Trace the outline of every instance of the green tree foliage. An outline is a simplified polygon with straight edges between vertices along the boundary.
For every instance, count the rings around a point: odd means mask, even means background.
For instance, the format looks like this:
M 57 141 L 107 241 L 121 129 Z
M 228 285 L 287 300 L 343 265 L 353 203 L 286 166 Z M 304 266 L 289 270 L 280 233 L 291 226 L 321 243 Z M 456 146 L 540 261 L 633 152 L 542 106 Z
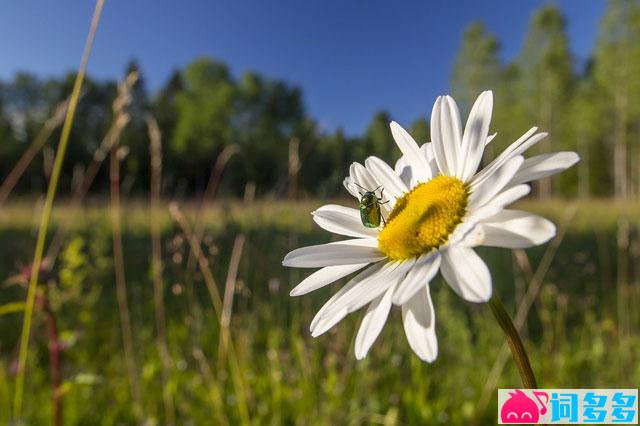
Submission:
M 638 121 L 640 110 L 639 100 L 640 92 L 640 13 L 640 7 L 637 0 L 610 0 L 601 24 L 595 52 L 594 76 L 600 88 L 600 96 L 606 97 L 607 107 L 605 115 L 608 119 L 602 120 L 602 125 L 607 126 L 608 134 L 607 142 L 613 151 L 614 189 L 616 196 L 626 197 L 631 189 L 628 181 L 629 149 L 637 155 L 637 146 L 629 147 L 630 141 L 630 124 Z
M 0 169 L 2 172 L 0 175 L 0 180 L 6 174 L 9 168 L 7 165 L 14 164 L 18 157 L 17 143 L 14 139 L 14 135 L 4 107 L 5 102 L 3 98 L 5 91 L 5 85 L 0 82 Z
M 360 161 L 364 161 L 367 156 L 373 155 L 388 161 L 395 161 L 395 157 L 398 156 L 395 143 L 391 134 L 389 125 L 391 121 L 390 114 L 384 111 L 380 111 L 375 114 L 371 122 L 367 128 L 364 135 L 358 144 L 358 148 L 354 153 Z
M 255 182 L 263 189 L 271 189 L 277 184 L 282 184 L 287 175 L 289 156 L 289 145 L 302 129 L 304 118 L 304 109 L 300 90 L 281 81 L 268 80 L 253 71 L 244 74 L 237 86 L 238 95 L 233 126 L 235 136 L 234 141 L 240 145 L 242 154 L 242 162 L 245 172 L 244 178 Z
M 482 91 L 494 88 L 500 72 L 499 49 L 499 43 L 495 36 L 488 33 L 482 23 L 477 22 L 470 25 L 464 33 L 462 42 L 454 64 L 452 79 L 452 94 L 456 99 L 462 113 L 465 114 L 469 112 L 475 99 Z
M 560 10 L 554 5 L 548 5 L 543 7 L 532 16 L 523 48 L 518 61 L 520 68 L 520 76 L 519 80 L 521 101 L 530 122 L 535 123 L 550 134 L 539 146 L 542 153 L 551 151 L 552 139 L 557 141 L 553 143 L 555 149 L 565 148 L 562 145 L 567 128 L 562 124 L 566 123 L 565 114 L 570 99 L 573 79 L 573 61 L 569 50 L 565 19 Z M 551 194 L 550 179 L 545 179 L 540 182 L 539 188 L 541 197 L 547 198 Z
M 311 157 L 307 156 L 304 160 L 304 172 L 302 176 L 304 187 L 308 188 L 323 197 L 346 194 L 343 189 L 342 182 L 345 176 L 345 167 L 348 167 L 351 158 L 356 158 L 348 151 L 358 143 L 348 138 L 340 128 L 337 131 L 331 134 L 323 136 L 319 139 Z
M 520 88 L 519 84 L 521 75 L 521 71 L 520 66 L 516 63 L 511 63 L 506 65 L 501 69 L 499 78 L 495 85 L 494 108 L 493 118 L 490 131 L 498 133 L 494 141 L 485 149 L 485 161 L 490 160 L 537 123 L 531 121 L 528 115 L 520 93 Z
M 177 102 L 178 94 L 184 90 L 183 78 L 181 72 L 176 69 L 171 75 L 165 84 L 153 99 L 151 103 L 152 113 L 154 114 L 162 133 L 164 162 L 163 173 L 163 179 L 166 184 L 176 189 L 176 184 L 180 179 L 180 172 L 177 167 L 168 166 L 173 164 L 178 165 L 180 156 L 170 149 L 166 149 L 167 141 L 172 141 L 174 137 L 177 119 Z
M 430 127 L 428 121 L 424 118 L 417 118 L 412 124 L 409 131 L 418 144 L 421 145 L 426 142 L 430 141 Z
M 171 148 L 180 160 L 183 176 L 196 176 L 199 186 L 203 185 L 206 177 L 202 172 L 210 166 L 219 152 L 232 141 L 231 119 L 233 114 L 235 93 L 235 88 L 228 68 L 223 64 L 208 58 L 201 58 L 187 66 L 183 73 L 184 89 L 177 93 L 175 103 L 177 116 L 176 125 L 170 144 Z

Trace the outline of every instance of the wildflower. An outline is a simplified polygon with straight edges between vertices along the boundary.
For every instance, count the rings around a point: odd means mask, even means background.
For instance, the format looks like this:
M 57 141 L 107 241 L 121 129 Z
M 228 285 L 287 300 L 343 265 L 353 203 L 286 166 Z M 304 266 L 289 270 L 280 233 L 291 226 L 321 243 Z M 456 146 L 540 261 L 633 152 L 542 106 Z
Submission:
M 525 160 L 522 154 L 546 136 L 533 127 L 485 167 L 478 171 L 485 147 L 496 135 L 488 136 L 493 104 L 493 92 L 487 91 L 479 96 L 472 108 L 463 133 L 458 108 L 453 98 L 443 95 L 436 100 L 431 117 L 431 142 L 419 147 L 411 136 L 396 122 L 391 122 L 391 132 L 402 154 L 394 169 L 377 157 L 371 156 L 363 164 L 353 163 L 343 184 L 356 199 L 363 197 L 362 188 L 373 190 L 380 186 L 385 203 L 381 202 L 382 225 L 376 229 L 363 226 L 358 210 L 337 205 L 326 205 L 313 212 L 314 221 L 327 231 L 353 239 L 296 249 L 286 255 L 282 265 L 303 268 L 319 268 L 291 291 L 292 296 L 302 295 L 327 285 L 355 272 L 360 271 L 323 306 L 312 321 L 310 329 L 314 337 L 323 334 L 350 313 L 368 305 L 355 341 L 355 354 L 358 359 L 364 358 L 385 324 L 392 305 L 401 306 L 404 329 L 410 346 L 422 360 L 430 362 L 436 359 L 438 350 L 435 327 L 435 314 L 430 294 L 430 283 L 439 271 L 454 291 L 468 302 L 486 302 L 492 297 L 492 280 L 487 264 L 475 253 L 474 246 L 513 248 L 525 248 L 545 243 L 555 235 L 556 228 L 550 221 L 530 213 L 505 207 L 530 193 L 528 182 L 563 171 L 580 160 L 575 152 L 561 152 L 538 155 Z

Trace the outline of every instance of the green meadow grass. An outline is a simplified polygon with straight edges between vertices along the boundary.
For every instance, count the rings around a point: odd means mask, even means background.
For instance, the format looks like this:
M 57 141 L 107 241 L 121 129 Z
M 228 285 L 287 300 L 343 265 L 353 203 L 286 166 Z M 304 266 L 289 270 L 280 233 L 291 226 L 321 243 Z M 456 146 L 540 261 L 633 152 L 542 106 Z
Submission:
M 207 226 L 202 246 L 220 293 L 224 291 L 234 238 L 240 233 L 247 235 L 236 281 L 230 329 L 234 353 L 219 361 L 220 326 L 199 268 L 189 269 L 189 245 L 165 208 L 161 212 L 167 335 L 171 361 L 169 387 L 179 424 L 241 424 L 239 404 L 246 404 L 253 424 L 443 424 L 496 423 L 496 394 L 492 391 L 487 408 L 478 414 L 477 405 L 504 339 L 487 306 L 464 303 L 438 277 L 433 287 L 440 355 L 434 364 L 423 363 L 408 349 L 398 310 L 392 311 L 387 325 L 364 361 L 356 362 L 352 346 L 362 312 L 354 313 L 325 335 L 313 340 L 307 328 L 317 310 L 343 282 L 299 298 L 289 298 L 288 291 L 311 271 L 282 268 L 281 259 L 292 248 L 331 241 L 331 236 L 314 225 L 309 212 L 326 202 L 315 200 L 292 202 L 262 200 L 249 207 L 230 200 L 215 202 L 201 214 Z M 566 231 L 529 315 L 524 338 L 541 388 L 636 387 L 640 380 L 640 220 L 640 204 L 598 200 L 576 203 L 557 200 L 542 205 L 530 200 L 519 207 L 546 215 Z M 108 209 L 99 202 L 77 210 L 63 203 L 54 209 L 50 233 L 66 223 L 70 227 L 52 273 L 44 277 L 46 293 L 56 317 L 64 348 L 62 356 L 64 424 L 135 424 L 122 347 L 111 252 L 111 234 Z M 124 253 L 137 367 L 142 389 L 143 411 L 150 424 L 165 424 L 160 362 L 155 343 L 153 288 L 150 272 L 149 212 L 142 201 L 129 203 L 123 210 Z M 37 200 L 23 200 L 2 207 L 0 213 L 0 278 L 10 278 L 31 260 L 40 214 Z M 26 375 L 24 411 L 27 424 L 50 424 L 51 392 L 47 337 L 44 314 L 36 308 Z M 0 315 L 0 425 L 10 421 L 21 313 Z M 512 313 L 528 281 L 509 250 L 483 248 L 479 253 L 490 264 L 496 290 Z M 25 287 L 8 279 L 0 292 L 0 305 L 25 300 Z M 497 384 L 502 387 L 518 387 L 521 381 L 510 358 Z M 548 247 L 544 246 L 526 251 L 534 272 Z M 185 203 L 180 206 L 191 221 L 198 217 L 197 203 Z M 241 387 L 246 403 L 238 396 L 232 362 L 239 364 Z M 344 205 L 353 200 L 333 200 Z

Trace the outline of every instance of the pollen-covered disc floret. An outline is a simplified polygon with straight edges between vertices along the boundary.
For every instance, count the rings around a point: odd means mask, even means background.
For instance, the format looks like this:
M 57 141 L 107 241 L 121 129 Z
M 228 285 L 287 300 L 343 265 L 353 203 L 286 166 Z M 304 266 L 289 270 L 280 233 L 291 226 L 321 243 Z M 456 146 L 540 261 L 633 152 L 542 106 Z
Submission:
M 431 180 L 418 185 L 398 199 L 392 211 L 387 219 L 387 224 L 380 233 L 378 239 L 378 249 L 391 259 L 402 260 L 418 256 L 444 244 L 459 223 L 461 223 L 466 211 L 468 195 L 468 191 L 463 182 L 455 177 L 441 175 Z

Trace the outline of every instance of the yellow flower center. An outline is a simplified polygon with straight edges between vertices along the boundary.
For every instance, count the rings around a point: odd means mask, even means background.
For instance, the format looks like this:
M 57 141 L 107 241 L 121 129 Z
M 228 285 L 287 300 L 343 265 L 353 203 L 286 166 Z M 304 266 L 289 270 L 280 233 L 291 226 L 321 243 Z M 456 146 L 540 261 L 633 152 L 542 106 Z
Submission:
M 388 257 L 397 260 L 412 258 L 427 252 L 444 244 L 458 224 L 462 221 L 465 214 L 469 192 L 463 182 L 454 177 L 440 175 L 425 183 L 418 184 L 408 193 L 399 198 L 388 218 L 386 225 L 380 233 L 378 239 L 378 249 Z

